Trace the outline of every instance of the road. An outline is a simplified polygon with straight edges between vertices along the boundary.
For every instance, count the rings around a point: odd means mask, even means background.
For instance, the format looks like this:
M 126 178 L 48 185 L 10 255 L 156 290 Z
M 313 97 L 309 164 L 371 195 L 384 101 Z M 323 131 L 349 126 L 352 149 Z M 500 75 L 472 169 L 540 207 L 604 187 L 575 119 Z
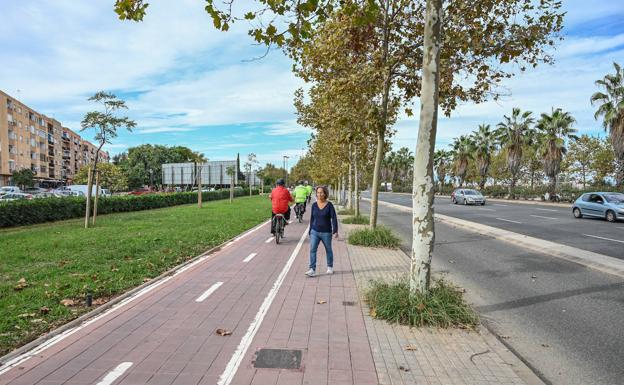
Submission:
M 624 280 L 567 261 L 528 251 L 497 240 L 436 223 L 436 242 L 432 267 L 435 275 L 443 275 L 467 290 L 466 296 L 493 331 L 548 382 L 555 384 L 623 384 L 624 368 L 620 363 L 624 350 Z M 403 247 L 408 253 L 411 247 L 411 217 L 408 213 L 380 205 L 379 220 L 397 231 L 404 242 Z M 484 207 L 499 210 L 498 216 L 517 214 L 516 219 L 525 220 L 537 207 L 522 205 L 494 206 L 488 205 Z M 436 208 L 443 207 L 437 212 L 455 210 L 466 218 L 479 216 L 467 213 L 467 209 L 483 209 L 479 207 L 460 207 L 437 203 Z M 483 219 L 484 223 L 510 229 L 504 223 L 494 223 L 489 219 Z M 394 203 L 404 202 L 410 197 L 391 196 Z M 587 221 L 592 226 L 603 226 L 595 221 Z M 364 202 L 362 210 L 366 211 L 370 208 Z M 604 248 L 613 255 L 617 250 Z M 390 200 L 386 193 L 380 198 Z M 566 221 L 562 212 L 560 221 Z M 521 207 L 526 212 L 520 216 Z
M 453 205 L 448 197 L 436 197 L 434 208 L 436 213 L 450 216 L 491 226 L 538 238 L 582 249 L 617 258 L 624 259 L 624 222 L 610 223 L 602 219 L 585 218 L 577 219 L 572 216 L 571 208 L 556 207 L 548 204 L 527 204 L 508 202 L 489 202 L 484 206 L 473 206 Z M 382 200 L 411 207 L 411 196 L 403 194 L 381 193 Z

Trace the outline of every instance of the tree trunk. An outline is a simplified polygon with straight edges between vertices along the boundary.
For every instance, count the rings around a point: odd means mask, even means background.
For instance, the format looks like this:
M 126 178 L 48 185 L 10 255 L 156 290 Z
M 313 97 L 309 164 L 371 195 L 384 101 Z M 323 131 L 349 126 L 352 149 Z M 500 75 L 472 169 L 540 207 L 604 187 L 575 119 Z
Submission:
M 359 216 L 360 214 L 360 209 L 359 202 L 360 204 L 359 195 L 359 180 L 358 173 L 357 152 L 357 146 L 356 146 L 353 154 L 354 162 L 354 182 L 355 188 L 354 186 L 355 194 L 355 216 Z
M 231 177 L 230 186 L 230 203 L 234 202 L 233 201 L 234 193 L 233 176 Z
M 92 186 L 93 172 L 91 167 L 89 167 L 88 172 L 87 194 L 86 203 L 85 220 L 84 227 L 87 228 L 89 227 L 89 221 L 91 209 L 91 192 Z
M 347 208 L 350 210 L 354 209 L 353 208 L 353 193 L 352 174 L 353 170 L 352 163 L 352 143 L 350 142 L 348 147 L 349 155 L 348 176 L 348 187 Z
M 424 34 L 424 48 L 421 93 L 421 107 L 418 137 L 414 160 L 414 173 L 412 199 L 413 203 L 412 221 L 413 225 L 413 234 L 410 269 L 410 293 L 425 293 L 429 290 L 431 273 L 430 269 L 434 243 L 434 229 L 433 206 L 434 193 L 433 176 L 433 157 L 436 137 L 439 85 L 439 64 L 442 18 L 442 0 L 427 0 L 427 4 Z
M 512 175 L 511 180 L 509 187 L 509 197 L 510 199 L 514 199 L 515 198 L 514 194 L 514 190 L 516 183 L 516 177 Z
M 378 199 L 380 183 L 379 176 L 380 168 L 383 155 L 384 137 L 383 133 L 377 132 L 377 145 L 374 169 L 373 174 L 372 186 L 371 193 L 371 199 L 370 220 L 369 225 L 371 229 L 376 228 L 377 221 L 378 203 Z
M 582 171 L 583 189 L 586 189 L 586 172 L 584 164 L 582 167 Z
M 93 212 L 92 225 L 96 225 L 96 220 L 98 209 L 99 192 L 100 178 L 100 172 L 98 171 L 95 175 L 96 179 L 95 188 L 96 186 L 95 192 L 95 196 Z

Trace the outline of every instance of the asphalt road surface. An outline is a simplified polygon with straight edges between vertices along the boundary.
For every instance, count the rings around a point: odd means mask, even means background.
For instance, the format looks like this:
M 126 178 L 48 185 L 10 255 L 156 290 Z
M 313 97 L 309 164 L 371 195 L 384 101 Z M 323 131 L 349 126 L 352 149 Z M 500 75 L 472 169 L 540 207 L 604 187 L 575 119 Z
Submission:
M 563 260 L 533 252 L 487 237 L 456 229 L 436 222 L 436 242 L 432 267 L 435 275 L 446 275 L 451 281 L 467 290 L 466 295 L 492 330 L 545 380 L 553 384 L 624 384 L 624 367 L 621 362 L 624 352 L 624 280 Z M 383 206 L 379 207 L 379 222 L 394 228 L 404 241 L 403 247 L 408 253 L 411 248 L 411 217 L 408 213 Z M 523 220 L 535 212 L 532 206 L 520 205 L 498 206 L 486 205 L 485 208 L 501 210 L 498 215 Z M 469 209 L 481 210 L 481 207 L 459 207 L 437 203 L 447 210 L 462 213 Z M 557 216 L 561 224 L 565 223 L 567 210 L 562 209 L 562 214 L 543 213 L 547 216 Z M 589 220 L 587 228 L 614 226 L 609 223 L 601 223 Z M 484 223 L 510 229 L 487 218 Z M 369 211 L 369 205 L 362 203 L 363 212 Z M 616 247 L 607 249 L 613 255 L 617 251 Z
M 448 197 L 436 197 L 434 207 L 436 213 L 442 214 L 546 240 L 582 249 L 617 258 L 624 259 L 624 222 L 610 223 L 603 219 L 586 218 L 578 219 L 573 217 L 571 208 L 558 207 L 546 204 L 525 204 L 509 202 L 500 202 L 488 201 L 485 206 L 459 205 L 453 205 Z M 411 196 L 403 194 L 380 193 L 380 198 L 385 201 L 411 207 Z M 362 195 L 369 198 L 370 194 Z

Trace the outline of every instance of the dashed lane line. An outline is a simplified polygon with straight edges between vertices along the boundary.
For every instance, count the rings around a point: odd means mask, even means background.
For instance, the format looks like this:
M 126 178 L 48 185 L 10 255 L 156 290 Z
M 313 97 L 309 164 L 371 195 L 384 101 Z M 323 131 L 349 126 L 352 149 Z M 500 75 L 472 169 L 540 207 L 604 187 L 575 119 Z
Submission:
M 595 235 L 583 234 L 585 236 L 599 239 L 611 241 L 620 243 L 624 243 L 624 241 L 620 240 L 613 239 L 604 237 L 596 236 Z
M 265 241 L 265 243 L 269 243 L 272 242 L 274 237 L 273 236 L 269 238 Z
M 535 209 L 535 210 L 544 211 L 555 212 L 559 212 L 559 210 L 550 209 L 536 208 Z
M 99 385 L 109 385 L 113 383 L 116 379 L 123 375 L 125 371 L 129 369 L 133 364 L 132 362 L 123 362 L 116 367 L 105 376 L 101 381 L 96 384 Z
M 497 206 L 501 206 L 508 207 L 508 205 L 504 204 L 498 204 L 494 203 L 493 205 Z
M 557 220 L 558 218 L 549 217 L 545 216 L 535 215 L 530 215 L 530 216 L 538 218 L 542 218 L 546 219 Z
M 508 222 L 519 224 L 522 224 L 522 222 L 516 221 L 500 218 L 495 218 L 495 219 Z
M 484 208 L 480 208 L 480 210 L 489 211 L 497 211 L 494 209 Z
M 223 283 L 224 282 L 218 282 L 214 284 L 201 295 L 194 301 L 196 302 L 202 302 L 207 298 L 220 287 Z
M 246 263 L 252 260 L 257 254 L 258 253 L 252 253 L 244 259 L 243 262 Z

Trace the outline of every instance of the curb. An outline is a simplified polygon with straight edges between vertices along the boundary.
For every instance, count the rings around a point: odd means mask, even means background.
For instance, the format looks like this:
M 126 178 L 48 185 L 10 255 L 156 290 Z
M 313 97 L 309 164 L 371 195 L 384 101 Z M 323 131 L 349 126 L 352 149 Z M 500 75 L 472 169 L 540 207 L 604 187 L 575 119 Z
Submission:
M 221 244 L 210 249 L 197 256 L 182 263 L 166 271 L 160 275 L 126 292 L 121 294 L 108 302 L 53 330 L 1 357 L 0 358 L 0 370 L 3 370 L 5 365 L 58 336 L 76 327 L 105 312 L 114 310 L 113 307 L 125 300 L 130 298 L 139 292 L 153 285 L 157 284 L 164 279 L 175 275 L 181 270 L 188 266 L 221 250 L 243 237 L 270 222 L 270 220 L 266 220 Z
M 440 214 L 434 214 L 435 219 L 452 226 L 480 234 L 490 236 L 498 240 L 504 241 L 539 253 L 548 255 L 562 259 L 609 274 L 624 278 L 624 261 L 616 258 L 557 243 L 532 237 L 509 231 L 477 223 Z M 388 202 L 379 201 L 379 203 L 388 207 L 412 213 L 412 209 L 408 207 Z M 368 200 L 368 198 L 361 198 Z

